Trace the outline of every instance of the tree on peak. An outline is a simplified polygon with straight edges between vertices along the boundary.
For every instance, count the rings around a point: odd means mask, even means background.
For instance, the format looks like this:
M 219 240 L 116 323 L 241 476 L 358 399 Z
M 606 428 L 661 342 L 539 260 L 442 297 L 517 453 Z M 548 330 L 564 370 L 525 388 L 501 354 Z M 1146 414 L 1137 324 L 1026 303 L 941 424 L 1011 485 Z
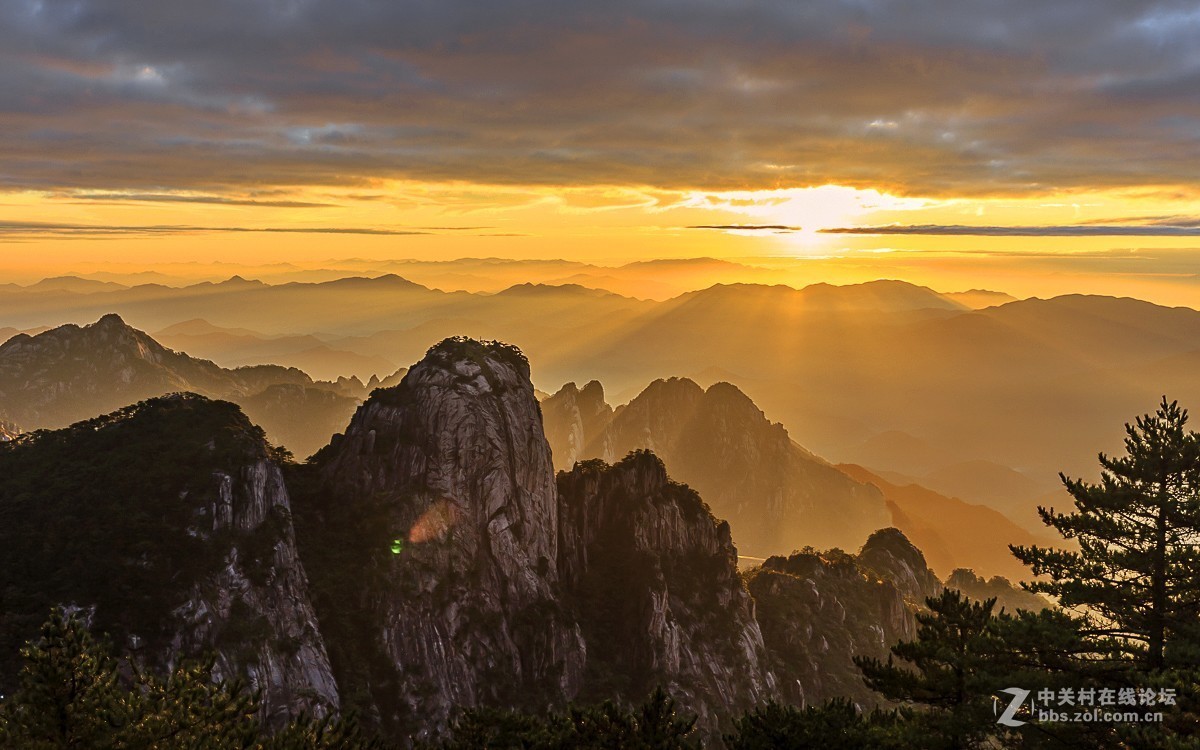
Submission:
M 481 364 L 483 359 L 492 358 L 510 365 L 520 372 L 528 373 L 529 367 L 528 359 L 517 346 L 494 340 L 480 340 L 465 336 L 453 336 L 440 341 L 428 350 L 426 356 L 451 359 L 467 359 Z

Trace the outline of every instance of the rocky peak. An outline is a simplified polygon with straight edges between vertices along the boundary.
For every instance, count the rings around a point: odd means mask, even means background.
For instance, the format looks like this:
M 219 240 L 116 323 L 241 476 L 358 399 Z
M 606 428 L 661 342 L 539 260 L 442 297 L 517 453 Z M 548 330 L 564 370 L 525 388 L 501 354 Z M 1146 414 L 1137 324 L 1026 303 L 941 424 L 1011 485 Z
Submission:
M 915 606 L 900 588 L 906 581 L 897 582 L 864 563 L 861 557 L 838 550 L 819 551 L 808 548 L 787 556 L 773 556 L 747 574 L 747 584 L 758 605 L 758 619 L 784 698 L 793 703 L 813 705 L 835 696 L 849 697 L 864 707 L 879 700 L 863 683 L 860 670 L 853 664 L 852 656 L 886 658 L 892 644 L 915 636 Z M 905 576 L 912 571 L 900 570 Z
M 398 385 L 409 368 L 402 368 L 391 374 L 381 379 L 377 375 L 373 374 L 366 385 L 366 390 L 368 394 L 372 391 L 378 388 L 389 388 Z
M 584 403 L 597 407 L 602 405 L 606 405 L 604 389 L 601 383 L 597 380 L 590 380 L 580 392 L 580 396 Z
M 282 384 L 318 387 L 307 375 L 296 369 L 270 365 L 249 366 L 230 370 L 164 347 L 149 335 L 125 323 L 119 315 L 109 313 L 88 326 L 64 325 L 32 336 L 17 335 L 0 346 L 0 415 L 29 429 L 57 428 L 166 393 L 185 391 L 244 403 L 272 386 Z M 263 423 L 277 442 L 283 435 L 296 436 L 295 422 L 307 422 L 304 428 L 316 435 L 299 441 L 295 447 L 309 448 L 311 440 L 322 446 L 333 432 L 327 429 L 321 404 L 315 413 L 307 413 L 303 404 L 297 402 L 289 413 L 269 416 Z M 349 379 L 340 384 L 325 384 L 335 392 L 340 389 L 347 398 L 359 399 L 364 389 L 360 381 Z M 345 410 L 339 416 L 338 427 L 345 426 Z
M 923 608 L 925 599 L 938 594 L 942 587 L 935 574 L 929 568 L 922 552 L 910 542 L 900 529 L 886 528 L 877 531 L 870 536 L 857 556 L 860 565 L 875 572 L 881 577 L 893 582 L 909 602 Z
M 376 390 L 357 412 L 322 472 L 327 481 L 365 492 L 383 492 L 406 501 L 407 511 L 419 515 L 435 502 L 448 502 L 465 514 L 461 528 L 485 533 L 478 538 L 466 533 L 463 542 L 521 546 L 503 561 L 516 567 L 508 571 L 515 582 L 526 579 L 519 569 L 536 564 L 537 558 L 555 559 L 556 501 L 549 450 L 541 428 L 539 409 L 529 377 L 528 363 L 518 349 L 503 344 L 455 338 L 436 344 L 396 387 Z
M 612 419 L 613 409 L 605 400 L 602 385 L 593 379 L 581 391 L 574 382 L 568 382 L 555 394 L 541 401 L 546 436 L 551 446 L 556 468 L 569 468 L 585 457 L 585 451 L 588 445 L 599 438 Z
M 700 725 L 709 732 L 719 729 L 724 716 L 775 695 L 775 677 L 770 673 L 753 603 L 738 574 L 728 524 L 714 518 L 695 491 L 669 480 L 665 465 L 649 451 L 637 451 L 611 466 L 599 460 L 582 462 L 558 476 L 561 510 L 559 567 L 562 585 L 576 605 L 588 646 L 584 697 L 601 700 L 616 694 L 633 701 L 661 683 L 700 716 Z
M 243 679 L 262 692 L 264 713 L 274 722 L 305 711 L 319 715 L 338 706 L 337 689 L 311 603 L 292 528 L 290 497 L 262 433 L 233 405 L 186 393 L 143 402 L 62 430 L 41 432 L 0 447 L 0 504 L 8 518 L 21 518 L 23 523 L 0 526 L 0 569 L 23 571 L 5 582 L 11 595 L 0 631 L 0 693 L 12 678 L 17 644 L 32 636 L 50 606 L 71 604 L 91 610 L 96 626 L 145 667 L 165 671 L 181 659 L 216 653 L 218 676 Z M 56 480 L 45 481 L 51 466 Z
M 689 378 L 672 377 L 665 379 L 658 379 L 649 384 L 643 392 L 622 409 L 622 413 L 628 412 L 624 418 L 630 419 L 637 413 L 643 421 L 653 419 L 657 413 L 672 414 L 677 415 L 675 419 L 683 419 L 694 409 L 704 394 L 704 389 Z
M 341 514 L 360 514 L 372 507 L 367 536 L 386 534 L 379 549 L 370 550 L 367 560 L 380 571 L 376 584 L 362 581 L 361 569 L 322 571 L 322 577 L 346 576 L 343 586 L 378 604 L 371 616 L 379 641 L 372 646 L 408 677 L 403 683 L 377 690 L 372 700 L 382 722 L 400 732 L 418 716 L 427 730 L 446 721 L 454 707 L 484 704 L 511 705 L 515 699 L 546 702 L 578 691 L 584 647 L 577 626 L 562 613 L 557 599 L 558 505 L 550 454 L 524 355 L 506 344 L 457 338 L 440 342 L 392 388 L 376 390 L 354 416 L 344 436 L 316 456 L 328 505 L 320 509 L 332 528 L 345 521 Z
M 568 468 L 576 461 L 592 458 L 614 461 L 632 450 L 650 449 L 662 458 L 673 476 L 696 488 L 719 516 L 728 520 L 742 553 L 762 557 L 807 545 L 858 547 L 871 532 L 891 522 L 879 489 L 856 481 L 796 445 L 781 424 L 771 422 L 752 400 L 735 386 L 721 381 L 705 390 L 687 377 L 654 381 L 630 403 L 590 423 L 604 425 L 589 434 L 582 390 L 565 389 L 542 403 L 547 427 L 558 468 Z
M 0 404 L 9 418 L 29 427 L 58 427 L 162 393 L 186 389 L 190 384 L 170 368 L 171 361 L 179 356 L 160 346 L 149 336 L 126 325 L 119 316 L 109 314 L 89 326 L 66 325 L 31 336 L 15 336 L 0 347 Z

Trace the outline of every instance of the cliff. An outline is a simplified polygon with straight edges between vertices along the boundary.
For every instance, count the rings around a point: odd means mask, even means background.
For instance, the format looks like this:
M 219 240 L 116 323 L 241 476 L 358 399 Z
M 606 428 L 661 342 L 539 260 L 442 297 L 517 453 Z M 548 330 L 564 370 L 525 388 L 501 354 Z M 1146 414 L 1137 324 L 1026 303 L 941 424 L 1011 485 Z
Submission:
M 349 543 L 363 547 L 354 560 L 313 559 L 323 592 L 318 601 L 329 607 L 352 591 L 364 622 L 347 622 L 336 634 L 335 663 L 350 681 L 364 682 L 363 709 L 395 734 L 418 733 L 443 725 L 457 706 L 500 705 L 543 707 L 579 691 L 585 654 L 579 626 L 560 606 L 558 594 L 558 503 L 551 461 L 525 359 L 514 347 L 452 338 L 434 347 L 394 388 L 377 390 L 352 419 L 345 435 L 317 455 L 317 491 L 312 498 L 312 548 Z M 370 664 L 381 656 L 391 668 L 391 675 Z M 370 643 L 356 642 L 361 632 L 371 632 Z
M 570 470 L 577 461 L 598 457 L 588 454 L 589 447 L 602 442 L 603 431 L 611 421 L 614 409 L 605 401 L 603 386 L 593 379 L 581 389 L 573 382 L 567 383 L 556 393 L 541 401 L 546 436 L 552 450 L 555 466 L 563 470 Z
M 753 603 L 736 570 L 737 553 L 726 522 L 716 520 L 695 492 L 669 480 L 663 463 L 650 452 L 635 452 L 611 467 L 600 461 L 583 462 L 558 477 L 561 511 L 559 573 L 585 634 L 588 656 L 582 697 L 601 701 L 615 695 L 636 700 L 661 683 L 691 711 L 698 713 L 700 727 L 713 731 L 728 714 L 774 697 L 775 689 Z
M 694 491 L 669 480 L 662 462 L 648 453 L 637 453 L 614 465 L 586 461 L 556 479 L 526 360 L 515 347 L 451 338 L 437 345 L 393 388 L 376 390 L 356 414 L 345 434 L 294 472 L 301 486 L 301 546 L 316 588 L 315 600 L 327 633 L 336 673 L 350 704 L 393 736 L 426 736 L 444 726 L 458 708 L 487 705 L 542 709 L 575 700 L 639 700 L 662 683 L 700 716 L 705 731 L 715 732 L 729 713 L 775 694 L 752 601 L 739 577 L 728 525 L 715 519 Z
M 791 703 L 813 705 L 835 696 L 847 696 L 864 706 L 873 705 L 877 699 L 865 686 L 851 656 L 859 655 L 887 659 L 890 647 L 900 640 L 912 639 L 916 634 L 915 612 L 924 606 L 924 598 L 940 592 L 940 584 L 925 564 L 923 556 L 894 528 L 874 533 L 856 556 L 837 550 L 823 552 L 807 549 L 785 557 L 772 557 L 747 574 L 747 585 L 758 606 L 758 618 L 784 700 Z
M 116 644 L 148 668 L 164 670 L 184 658 L 215 651 L 219 677 L 240 677 L 262 692 L 264 713 L 272 720 L 305 712 L 320 714 L 339 707 L 338 695 L 295 543 L 289 495 L 263 436 L 233 405 L 188 394 L 178 394 L 145 402 L 62 430 L 40 432 L 16 442 L 0 444 L 0 504 L 5 522 L 0 525 L 0 581 L 5 615 L 0 632 L 0 693 L 13 684 L 18 646 L 33 635 L 51 605 L 71 605 L 89 612 L 94 627 L 115 637 Z

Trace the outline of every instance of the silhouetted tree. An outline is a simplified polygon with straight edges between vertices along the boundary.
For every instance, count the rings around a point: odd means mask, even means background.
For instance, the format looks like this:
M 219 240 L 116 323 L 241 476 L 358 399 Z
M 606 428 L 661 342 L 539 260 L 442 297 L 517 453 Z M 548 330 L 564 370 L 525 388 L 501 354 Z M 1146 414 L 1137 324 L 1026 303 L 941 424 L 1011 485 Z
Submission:
M 610 702 L 594 707 L 570 707 L 563 713 L 551 712 L 540 717 L 509 710 L 483 708 L 466 710 L 451 728 L 449 739 L 426 747 L 451 750 L 697 750 L 702 746 L 695 732 L 696 716 L 678 714 L 674 700 L 659 686 L 640 706 L 627 711 Z
M 899 750 L 910 746 L 903 741 L 898 713 L 877 711 L 865 716 L 848 699 L 836 698 L 823 705 L 800 708 L 770 702 L 747 713 L 735 721 L 734 732 L 724 738 L 728 750 L 860 750 L 867 747 L 876 750 Z
M 0 702 L 0 747 L 27 750 L 85 748 L 89 750 L 199 748 L 206 750 L 365 750 L 378 746 L 364 737 L 353 722 L 331 717 L 320 719 L 302 717 L 272 735 L 265 732 L 259 720 L 257 696 L 242 689 L 242 684 L 214 680 L 212 660 L 184 663 L 164 679 L 130 666 L 132 681 L 122 681 L 118 664 L 104 644 L 96 640 L 79 620 L 56 608 L 42 627 L 40 637 L 21 652 L 24 660 L 17 691 Z
M 1118 458 L 1098 457 L 1103 471 L 1099 485 L 1061 476 L 1076 508 L 1072 513 L 1058 513 L 1052 508 L 1038 508 L 1043 522 L 1079 545 L 1077 551 L 1031 547 L 1012 547 L 1014 554 L 1043 579 L 1030 582 L 1028 589 L 1057 597 L 1060 605 L 1073 611 L 1102 650 L 1150 671 L 1196 662 L 1197 621 L 1200 616 L 1200 449 L 1200 436 L 1186 429 L 1187 411 L 1164 399 L 1155 413 L 1137 418 L 1134 425 L 1126 425 L 1125 456 Z
M 919 625 L 916 640 L 897 643 L 886 663 L 874 658 L 855 657 L 855 662 L 863 672 L 867 685 L 892 700 L 911 702 L 918 705 L 905 722 L 917 735 L 926 737 L 924 748 L 954 750 L 981 747 L 996 729 L 992 695 L 1009 677 L 1006 645 L 1000 637 L 996 619 L 992 615 L 995 599 L 974 603 L 956 590 L 946 588 L 940 596 L 926 599 L 930 612 L 916 615 Z M 895 656 L 905 663 L 896 663 Z

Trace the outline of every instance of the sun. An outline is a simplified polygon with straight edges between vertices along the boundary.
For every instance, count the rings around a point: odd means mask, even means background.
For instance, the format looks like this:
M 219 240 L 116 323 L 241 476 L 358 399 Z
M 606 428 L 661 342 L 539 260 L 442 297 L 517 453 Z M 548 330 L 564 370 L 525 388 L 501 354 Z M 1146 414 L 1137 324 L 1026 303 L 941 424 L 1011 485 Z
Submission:
M 807 187 L 691 193 L 681 205 L 722 213 L 732 219 L 727 232 L 733 234 L 761 233 L 765 228 L 790 245 L 800 245 L 809 248 L 826 245 L 834 239 L 820 233 L 822 229 L 860 225 L 870 217 L 882 213 L 928 209 L 937 201 L 931 199 L 896 196 L 877 189 L 865 189 L 833 184 Z

